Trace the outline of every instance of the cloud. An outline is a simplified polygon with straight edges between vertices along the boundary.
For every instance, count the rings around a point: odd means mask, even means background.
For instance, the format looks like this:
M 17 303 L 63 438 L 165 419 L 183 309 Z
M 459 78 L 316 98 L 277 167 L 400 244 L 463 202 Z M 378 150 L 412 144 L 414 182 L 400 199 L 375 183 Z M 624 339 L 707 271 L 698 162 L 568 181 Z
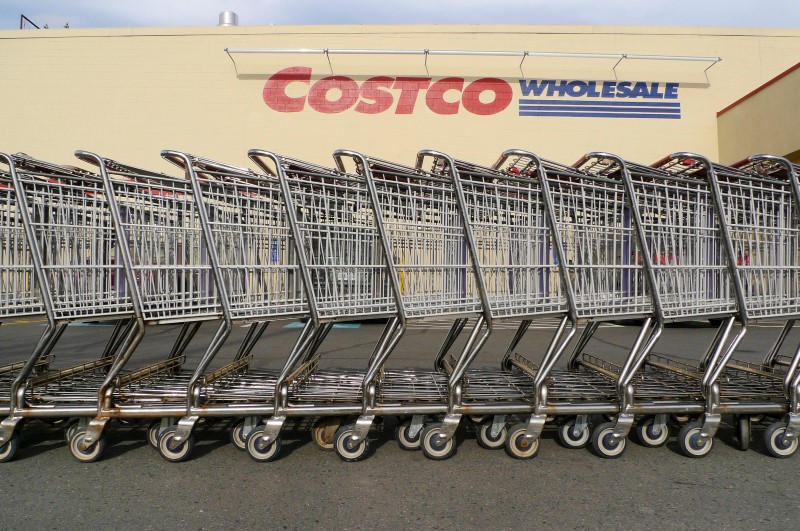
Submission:
M 216 26 L 219 12 L 227 10 L 237 11 L 241 25 L 364 24 L 550 24 L 633 25 L 724 26 L 787 27 L 800 27 L 800 3 L 795 0 L 703 0 L 640 1 L 622 0 L 560 0 L 494 0 L 490 2 L 478 0 L 409 0 L 405 1 L 345 0 L 322 2 L 318 0 L 274 0 L 270 1 L 246 0 L 145 0 L 123 1 L 95 0 L 41 0 L 34 2 L 19 0 L 5 0 L 0 18 L 0 29 L 15 29 L 19 27 L 19 15 L 24 14 L 40 26 L 46 24 L 57 29 L 67 23 L 74 28 L 99 27 L 181 26 Z

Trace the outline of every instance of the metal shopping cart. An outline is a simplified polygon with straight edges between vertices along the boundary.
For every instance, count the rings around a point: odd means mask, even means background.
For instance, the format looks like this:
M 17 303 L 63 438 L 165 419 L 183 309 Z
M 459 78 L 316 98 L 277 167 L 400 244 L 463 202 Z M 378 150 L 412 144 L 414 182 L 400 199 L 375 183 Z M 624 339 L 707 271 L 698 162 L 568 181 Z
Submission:
M 12 383 L 10 413 L 0 426 L 0 439 L 16 448 L 17 428 L 24 418 L 36 418 L 51 420 L 90 416 L 97 414 L 99 394 L 113 388 L 113 382 L 124 364 L 119 356 L 133 339 L 132 308 L 128 288 L 122 276 L 121 265 L 115 262 L 116 244 L 100 179 L 91 173 L 75 168 L 60 166 L 23 155 L 4 156 L 8 166 L 32 258 L 48 321 L 42 338 L 31 356 Z M 115 321 L 116 325 L 101 356 L 95 360 L 74 366 L 33 375 L 37 361 L 50 354 L 68 323 L 87 320 Z M 69 423 L 67 435 L 75 434 L 77 423 Z
M 374 381 L 364 380 L 371 393 L 365 397 L 364 411 L 354 425 L 342 428 L 337 436 L 336 451 L 343 459 L 352 460 L 358 456 L 374 416 L 395 415 L 412 418 L 400 424 L 397 433 L 401 447 L 408 449 L 422 448 L 427 457 L 438 459 L 447 458 L 455 452 L 453 437 L 463 414 L 482 414 L 479 406 L 472 408 L 461 405 L 464 372 L 491 332 L 484 289 L 479 287 L 483 280 L 476 270 L 474 243 L 460 208 L 452 173 L 444 175 L 422 170 L 421 165 L 430 154 L 420 154 L 416 169 L 349 151 L 339 150 L 334 155 L 339 169 L 352 168 L 352 172 L 366 178 L 385 249 L 400 313 L 396 332 L 373 357 L 367 375 L 381 375 Z M 384 370 L 384 364 L 402 337 L 409 321 L 435 319 L 453 319 L 453 325 L 436 355 L 435 364 L 440 371 L 452 371 L 449 375 L 439 371 L 409 370 Z M 468 317 L 475 317 L 476 321 L 455 366 L 447 366 L 447 356 L 466 325 Z M 443 415 L 443 421 L 424 426 L 427 415 Z
M 299 261 L 301 274 L 309 302 L 310 316 L 303 332 L 309 339 L 304 347 L 292 355 L 281 377 L 274 414 L 247 441 L 248 452 L 256 460 L 271 460 L 276 454 L 273 446 L 280 441 L 279 432 L 286 418 L 292 416 L 321 416 L 312 429 L 314 439 L 322 448 L 331 449 L 345 440 L 336 433 L 355 431 L 357 426 L 339 427 L 344 417 L 362 414 L 365 395 L 370 397 L 377 373 L 365 370 L 324 369 L 320 367 L 322 343 L 336 321 L 388 319 L 369 364 L 392 338 L 397 329 L 397 307 L 380 233 L 376 224 L 365 177 L 327 168 L 262 150 L 250 150 L 249 156 L 265 173 L 278 178 Z M 362 459 L 368 452 L 368 440 L 365 432 L 361 444 L 356 445 L 352 459 Z
M 632 374 L 633 362 L 643 347 L 659 331 L 652 321 L 653 306 L 645 276 L 645 266 L 637 260 L 641 247 L 626 198 L 625 188 L 621 179 L 592 173 L 582 160 L 573 167 L 528 157 L 511 163 L 521 171 L 536 174 L 542 185 L 542 196 L 552 224 L 555 249 L 565 282 L 566 293 L 571 305 L 572 318 L 587 323 L 569 359 L 567 369 L 554 369 L 559 357 L 548 360 L 537 373 L 536 411 L 529 421 L 525 436 L 528 440 L 538 437 L 548 414 L 566 417 L 558 431 L 560 443 L 569 448 L 582 448 L 590 442 L 589 420 L 592 415 L 617 415 L 621 403 L 615 388 Z M 602 322 L 621 319 L 642 319 L 643 323 L 629 352 L 623 367 L 587 354 L 584 350 Z M 624 450 L 624 438 L 616 444 L 606 452 L 609 456 L 620 455 Z M 610 426 L 602 426 L 602 431 L 607 431 Z M 514 156 L 513 152 L 508 152 L 505 157 Z
M 231 427 L 231 441 L 243 451 L 263 416 L 271 414 L 275 408 L 276 388 L 281 388 L 280 380 L 287 376 L 278 371 L 252 368 L 253 350 L 271 321 L 308 316 L 308 304 L 303 285 L 299 260 L 277 177 L 176 151 L 163 151 L 162 156 L 184 170 L 194 189 L 194 196 L 202 216 L 205 238 L 211 245 L 210 262 L 217 284 L 223 312 L 223 333 L 217 335 L 198 366 L 192 381 L 187 414 L 161 436 L 159 450 L 167 460 L 178 461 L 187 458 L 193 426 L 201 417 L 224 416 L 236 418 Z M 233 360 L 221 368 L 208 373 L 208 367 L 223 345 L 233 323 L 248 324 L 248 331 Z M 261 448 L 261 461 L 277 458 L 281 444 L 277 443 Z M 303 332 L 297 342 L 293 353 L 299 350 L 309 336 Z
M 778 356 L 800 311 L 800 263 L 797 258 L 800 247 L 800 197 L 795 166 L 782 159 L 766 156 L 751 157 L 737 164 L 735 168 L 712 163 L 706 158 L 689 153 L 677 153 L 661 164 L 676 174 L 702 176 L 712 184 L 724 230 L 729 266 L 737 296 L 740 300 L 739 331 L 723 354 L 707 361 L 703 381 L 703 391 L 707 402 L 705 414 L 699 421 L 685 425 L 678 436 L 684 454 L 694 457 L 706 455 L 710 450 L 723 414 L 734 415 L 739 448 L 745 449 L 749 446 L 751 417 L 759 416 L 776 417 L 787 415 L 787 420 L 774 422 L 764 431 L 765 447 L 775 457 L 788 457 L 797 450 L 798 406 L 800 347 L 796 347 L 792 356 Z M 751 324 L 760 321 L 777 321 L 785 323 L 777 339 L 767 351 L 762 364 L 732 360 L 737 346 Z
M 677 175 L 669 171 L 672 166 L 665 160 L 656 168 L 633 163 L 607 153 L 589 153 L 580 165 L 591 174 L 620 180 L 626 188 L 629 207 L 642 249 L 637 261 L 644 265 L 654 307 L 655 329 L 637 355 L 629 360 L 629 371 L 616 381 L 621 408 L 615 422 L 600 425 L 595 430 L 592 441 L 596 452 L 601 456 L 616 457 L 622 453 L 617 451 L 632 427 L 635 417 L 639 417 L 636 429 L 639 440 L 646 446 L 655 447 L 665 444 L 669 437 L 669 415 L 703 414 L 706 399 L 701 389 L 705 366 L 715 364 L 726 347 L 730 327 L 739 314 L 739 306 L 729 268 L 730 261 L 725 245 L 724 233 L 720 226 L 712 183 L 700 175 Z M 696 367 L 652 352 L 663 331 L 665 323 L 702 319 L 726 320 Z M 597 362 L 584 354 L 585 363 Z
M 521 321 L 519 327 L 507 349 L 499 369 L 467 369 L 464 378 L 463 406 L 484 408 L 488 417 L 476 429 L 478 444 L 487 449 L 505 448 L 510 455 L 517 458 L 532 458 L 538 451 L 538 437 L 547 415 L 535 416 L 536 433 L 526 436 L 530 422 L 508 425 L 511 418 L 532 413 L 535 409 L 537 392 L 544 383 L 537 380 L 538 365 L 515 350 L 535 318 L 559 316 L 559 322 L 542 358 L 545 365 L 559 356 L 575 332 L 574 319 L 570 320 L 568 303 L 554 246 L 547 212 L 541 197 L 541 185 L 533 169 L 539 165 L 535 154 L 517 150 L 506 153 L 493 169 L 432 152 L 423 153 L 432 159 L 433 172 L 445 176 L 454 174 L 454 183 L 460 191 L 460 206 L 475 242 L 478 270 L 483 277 L 489 309 L 489 318 L 494 322 L 505 320 Z M 451 374 L 458 360 L 453 356 L 448 356 L 441 361 Z
M 203 321 L 219 318 L 220 312 L 207 257 L 207 248 L 202 239 L 199 219 L 189 183 L 185 180 L 128 165 L 84 151 L 76 151 L 77 158 L 98 167 L 102 181 L 102 191 L 112 223 L 108 236 L 117 241 L 115 260 L 123 269 L 118 278 L 126 284 L 134 315 L 135 328 L 133 338 L 120 355 L 120 364 L 127 363 L 145 336 L 147 324 L 181 324 L 173 344 L 162 361 L 120 374 L 101 392 L 97 414 L 87 422 L 84 418 L 70 441 L 70 449 L 74 457 L 81 461 L 94 461 L 100 457 L 104 443 L 103 431 L 110 419 L 155 419 L 167 414 L 178 415 L 185 412 L 186 390 L 190 377 L 182 369 L 186 359 L 185 352 Z M 152 445 L 155 429 L 151 426 L 149 438 Z

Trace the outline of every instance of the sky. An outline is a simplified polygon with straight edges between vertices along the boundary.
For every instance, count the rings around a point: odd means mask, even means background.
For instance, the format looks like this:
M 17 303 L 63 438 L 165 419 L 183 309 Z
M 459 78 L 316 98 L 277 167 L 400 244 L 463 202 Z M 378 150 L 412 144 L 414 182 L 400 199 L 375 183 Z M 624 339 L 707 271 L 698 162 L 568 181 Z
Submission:
M 0 29 L 18 29 L 22 13 L 39 26 L 85 28 L 160 26 L 216 26 L 220 11 L 229 10 L 238 13 L 240 25 L 371 24 L 550 24 L 712 26 L 800 28 L 800 0 L 483 0 L 326 0 L 12 0 L 0 0 Z

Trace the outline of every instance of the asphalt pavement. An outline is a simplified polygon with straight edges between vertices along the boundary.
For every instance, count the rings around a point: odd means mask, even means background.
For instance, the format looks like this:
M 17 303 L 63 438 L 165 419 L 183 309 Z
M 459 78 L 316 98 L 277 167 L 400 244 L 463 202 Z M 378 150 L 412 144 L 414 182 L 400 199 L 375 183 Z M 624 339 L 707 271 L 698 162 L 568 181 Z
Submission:
M 747 529 L 796 528 L 800 519 L 800 501 L 795 483 L 800 467 L 800 455 L 783 461 L 766 455 L 757 426 L 750 451 L 737 451 L 732 428 L 723 424 L 710 456 L 691 460 L 680 454 L 674 437 L 664 448 L 648 449 L 631 440 L 623 457 L 615 460 L 600 459 L 587 450 L 568 450 L 558 445 L 553 429 L 545 432 L 538 457 L 525 461 L 513 460 L 503 452 L 480 449 L 467 422 L 458 437 L 458 452 L 451 459 L 439 462 L 428 460 L 419 452 L 403 452 L 393 440 L 395 420 L 389 417 L 371 435 L 373 454 L 363 462 L 347 463 L 315 446 L 302 423 L 286 431 L 280 458 L 270 463 L 257 463 L 229 444 L 226 423 L 209 423 L 198 428 L 196 449 L 188 463 L 168 463 L 145 443 L 145 429 L 137 426 L 113 426 L 108 429 L 109 446 L 100 462 L 82 465 L 71 457 L 59 428 L 32 421 L 23 430 L 23 444 L 14 461 L 0 465 L 5 507 L 1 529 L 134 528 L 154 529 L 285 528 L 420 528 L 519 529 L 542 528 L 708 528 Z M 381 331 L 380 324 L 335 328 L 322 347 L 326 366 L 363 367 Z M 391 358 L 391 367 L 428 367 L 448 327 L 444 324 L 413 327 Z M 66 332 L 56 349 L 56 367 L 97 356 L 111 330 L 110 326 L 75 326 Z M 668 329 L 655 351 L 692 361 L 698 359 L 715 330 L 699 325 Z M 259 367 L 279 367 L 300 329 L 278 322 L 272 325 L 256 350 Z M 2 326 L 0 364 L 19 359 L 43 330 L 40 322 Z M 621 361 L 634 338 L 636 327 L 603 327 L 588 351 Z M 152 327 L 130 366 L 142 365 L 164 357 L 177 327 Z M 780 328 L 754 326 L 736 356 L 755 361 L 771 343 Z M 477 361 L 477 365 L 496 366 L 514 329 L 501 325 Z M 535 358 L 541 355 L 554 328 L 547 320 L 533 328 L 519 350 Z M 197 362 L 215 327 L 211 322 L 202 329 L 189 349 L 187 367 Z M 229 360 L 244 330 L 238 329 L 216 364 Z M 800 336 L 792 332 L 788 344 L 799 344 Z

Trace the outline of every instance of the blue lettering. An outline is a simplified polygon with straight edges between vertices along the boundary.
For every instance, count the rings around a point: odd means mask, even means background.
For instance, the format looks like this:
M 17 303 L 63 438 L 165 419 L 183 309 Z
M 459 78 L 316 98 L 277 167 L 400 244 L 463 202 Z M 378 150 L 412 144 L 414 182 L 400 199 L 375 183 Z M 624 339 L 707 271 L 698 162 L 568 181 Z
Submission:
M 631 92 L 631 98 L 649 98 L 649 94 L 647 84 L 643 82 L 636 82 Z
M 617 83 L 616 98 L 628 98 L 632 97 L 631 94 L 631 82 L 621 82 Z
M 547 93 L 548 96 L 553 96 L 557 92 L 559 96 L 564 96 L 567 88 L 568 82 L 563 80 L 558 83 L 558 85 L 552 84 L 549 85 Z
M 553 80 L 542 80 L 541 82 L 537 82 L 537 80 L 525 81 L 527 80 L 519 80 L 519 81 L 523 96 L 530 96 L 532 92 L 532 94 L 537 97 L 542 95 L 546 87 L 550 86 L 556 82 Z
M 572 97 L 579 97 L 585 95 L 587 91 L 588 87 L 587 83 L 582 81 L 573 81 L 567 84 L 567 89 L 568 95 Z
M 616 82 L 610 81 L 604 81 L 602 88 L 602 98 L 611 98 L 615 97 L 615 92 Z
M 663 99 L 663 94 L 659 92 L 659 83 L 652 83 L 651 85 L 651 89 L 650 93 L 648 97 L 654 99 Z
M 596 82 L 591 80 L 588 84 L 588 88 L 587 95 L 589 97 L 600 97 L 600 91 L 599 93 L 597 89 Z
M 666 83 L 665 88 L 664 99 L 678 99 L 678 91 L 679 83 Z

